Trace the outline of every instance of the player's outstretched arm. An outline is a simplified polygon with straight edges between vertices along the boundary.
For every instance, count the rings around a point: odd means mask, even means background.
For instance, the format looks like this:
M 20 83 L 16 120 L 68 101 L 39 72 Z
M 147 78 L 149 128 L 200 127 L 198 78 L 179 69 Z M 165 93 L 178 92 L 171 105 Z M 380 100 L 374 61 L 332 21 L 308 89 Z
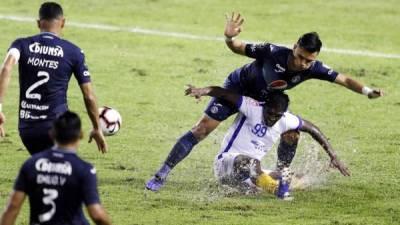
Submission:
M 92 89 L 91 83 L 85 83 L 80 85 L 81 91 L 82 91 L 87 112 L 92 123 L 93 129 L 90 134 L 89 139 L 89 144 L 93 139 L 95 140 L 99 150 L 104 154 L 107 150 L 107 145 L 99 124 L 99 118 L 97 102 Z
M 209 96 L 214 97 L 221 98 L 229 102 L 234 105 L 240 100 L 241 96 L 227 89 L 222 88 L 217 86 L 212 86 L 201 88 L 197 88 L 191 85 L 188 85 L 188 87 L 185 91 L 185 95 L 189 96 L 194 97 L 199 100 L 203 96 Z
M 241 17 L 240 13 L 234 13 L 234 11 L 230 17 L 227 13 L 225 16 L 226 18 L 226 22 L 225 33 L 224 31 L 226 45 L 235 53 L 242 55 L 246 55 L 245 52 L 246 43 L 236 39 L 235 38 L 241 31 L 242 30 L 241 26 L 245 20 Z
M 358 81 L 351 78 L 343 74 L 338 74 L 338 75 L 335 80 L 335 83 L 339 84 L 355 92 L 366 95 L 368 98 L 372 99 L 380 97 L 384 95 L 384 94 L 383 90 L 379 89 L 372 89 L 366 86 L 365 86 Z
M 7 55 L 1 68 L 0 75 L 0 137 L 4 137 L 5 135 L 4 127 L 3 126 L 5 122 L 5 116 L 2 111 L 2 105 L 4 101 L 4 97 L 9 84 L 12 70 L 13 67 L 17 61 L 16 57 L 13 55 L 9 53 Z
M 110 219 L 109 219 L 108 215 L 104 209 L 100 204 L 94 204 L 87 206 L 87 208 L 89 215 L 91 218 L 96 224 L 97 225 L 110 225 L 112 224 Z
M 336 168 L 340 171 L 342 175 L 346 176 L 350 176 L 350 173 L 348 169 L 337 157 L 337 156 L 328 140 L 322 132 L 315 125 L 310 122 L 306 120 L 303 120 L 302 126 L 300 127 L 300 131 L 306 132 L 310 134 L 314 140 L 315 140 L 322 146 L 329 156 L 331 160 L 331 166 Z
M 2 216 L 0 221 L 0 225 L 12 225 L 14 224 L 17 217 L 24 201 L 25 199 L 26 194 L 23 192 L 19 191 L 15 191 L 11 194 L 9 202 Z

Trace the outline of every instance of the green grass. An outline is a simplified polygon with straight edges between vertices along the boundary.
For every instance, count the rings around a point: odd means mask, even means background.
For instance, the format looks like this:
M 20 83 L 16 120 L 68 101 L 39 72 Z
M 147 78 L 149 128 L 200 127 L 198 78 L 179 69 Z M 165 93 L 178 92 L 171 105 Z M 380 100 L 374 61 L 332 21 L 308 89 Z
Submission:
M 221 84 L 230 71 L 252 60 L 232 54 L 222 42 L 190 40 L 117 32 L 72 28 L 67 25 L 63 37 L 79 45 L 86 53 L 99 103 L 117 108 L 123 116 L 123 126 L 119 134 L 108 138 L 109 154 L 100 155 L 94 145 L 83 142 L 79 151 L 81 156 L 97 167 L 102 201 L 116 225 L 146 224 L 400 224 L 399 198 L 400 188 L 399 117 L 400 95 L 398 91 L 400 75 L 399 59 L 387 59 L 342 55 L 322 52 L 320 58 L 330 66 L 371 86 L 381 87 L 388 93 L 384 98 L 372 101 L 330 83 L 319 81 L 308 81 L 288 92 L 291 98 L 291 110 L 318 125 L 330 139 L 341 158 L 350 168 L 352 176 L 346 179 L 334 170 L 326 175 L 327 181 L 318 186 L 294 192 L 295 202 L 282 202 L 267 194 L 255 197 L 227 196 L 220 192 L 212 173 L 212 162 L 219 149 L 221 140 L 232 119 L 225 122 L 208 138 L 196 147 L 189 157 L 173 171 L 164 189 L 158 194 L 144 192 L 144 185 L 165 158 L 178 137 L 189 129 L 201 115 L 207 101 L 196 104 L 194 100 L 183 96 L 184 85 L 190 83 L 199 86 Z M 397 1 L 372 2 L 335 0 L 331 1 L 193 1 L 175 0 L 171 1 L 151 0 L 87 1 L 62 1 L 68 21 L 156 29 L 211 36 L 221 36 L 224 28 L 224 13 L 236 10 L 242 12 L 246 20 L 241 38 L 249 40 L 266 40 L 279 43 L 293 43 L 300 34 L 312 30 L 318 31 L 327 47 L 400 54 L 400 20 L 398 16 L 400 12 Z M 15 69 L 4 106 L 7 122 L 7 137 L 0 141 L 0 205 L 4 205 L 20 165 L 29 156 L 21 143 L 17 131 L 18 81 Z M 18 37 L 37 33 L 36 24 L 0 20 L 0 47 L 4 53 L 12 41 Z M 40 1 L 2 0 L 0 14 L 36 17 Z M 89 131 L 90 126 L 76 81 L 72 80 L 69 91 L 69 107 L 83 117 L 85 131 Z M 303 138 L 294 165 L 303 165 L 304 154 L 309 147 L 309 138 Z M 29 209 L 26 203 L 16 224 L 27 224 Z M 274 153 L 265 160 L 265 166 L 273 167 L 274 157 Z M 322 152 L 319 161 L 328 160 Z

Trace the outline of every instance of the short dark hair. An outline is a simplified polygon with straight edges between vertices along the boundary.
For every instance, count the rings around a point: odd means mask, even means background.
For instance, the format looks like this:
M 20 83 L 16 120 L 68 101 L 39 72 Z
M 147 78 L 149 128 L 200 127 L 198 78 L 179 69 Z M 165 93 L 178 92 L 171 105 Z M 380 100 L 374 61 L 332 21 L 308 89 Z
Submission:
M 290 100 L 289 99 L 288 95 L 281 91 L 274 91 L 269 93 L 268 93 L 265 100 L 265 107 L 277 108 L 278 110 L 282 111 L 286 111 L 288 108 Z
M 311 53 L 318 52 L 320 52 L 321 46 L 322 48 L 322 43 L 317 32 L 308 32 L 310 33 L 303 34 L 299 39 L 297 43 L 298 45 L 299 46 Z
M 56 19 L 57 19 L 61 16 L 63 16 L 63 11 L 62 7 L 58 3 L 52 2 L 46 2 L 42 4 L 39 10 L 39 20 L 45 20 L 50 21 Z
M 76 113 L 69 111 L 67 111 L 59 115 L 53 123 L 53 132 L 54 138 L 57 143 L 64 144 L 68 144 L 72 143 L 76 141 L 80 138 L 81 134 L 81 121 L 79 117 Z

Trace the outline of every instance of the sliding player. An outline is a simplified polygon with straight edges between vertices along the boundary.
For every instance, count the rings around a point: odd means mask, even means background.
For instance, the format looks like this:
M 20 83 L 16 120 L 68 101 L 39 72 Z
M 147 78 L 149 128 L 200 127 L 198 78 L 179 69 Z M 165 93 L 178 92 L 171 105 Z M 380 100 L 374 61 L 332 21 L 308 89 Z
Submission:
M 288 169 L 281 171 L 279 184 L 268 174 L 261 169 L 260 162 L 264 156 L 268 153 L 279 138 L 281 134 L 291 130 L 309 133 L 324 149 L 330 157 L 332 166 L 336 168 L 345 176 L 349 176 L 350 174 L 347 168 L 339 161 L 328 140 L 318 128 L 310 122 L 287 112 L 289 101 L 289 97 L 282 92 L 271 92 L 267 94 L 263 104 L 249 97 L 242 96 L 223 88 L 217 87 L 196 88 L 190 85 L 185 94 L 191 96 L 198 98 L 202 96 L 210 96 L 222 99 L 235 106 L 240 112 L 226 134 L 223 141 L 221 149 L 215 160 L 214 168 L 215 174 L 221 182 L 227 183 L 233 185 L 252 184 L 264 190 L 276 193 L 279 198 L 286 199 L 291 199 L 289 194 L 290 174 Z

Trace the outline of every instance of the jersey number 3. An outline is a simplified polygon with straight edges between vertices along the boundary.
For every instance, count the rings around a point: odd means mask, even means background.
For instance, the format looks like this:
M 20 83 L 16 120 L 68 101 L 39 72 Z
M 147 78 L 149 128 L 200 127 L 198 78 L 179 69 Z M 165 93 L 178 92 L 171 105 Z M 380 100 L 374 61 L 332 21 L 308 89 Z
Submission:
M 51 207 L 50 211 L 47 212 L 39 215 L 39 221 L 42 223 L 49 221 L 53 217 L 56 212 L 56 205 L 54 201 L 58 196 L 58 191 L 54 189 L 48 189 L 44 188 L 43 190 L 44 196 L 42 200 L 45 205 L 50 205 Z
M 36 93 L 32 93 L 33 90 L 44 84 L 48 82 L 50 77 L 48 72 L 43 71 L 39 71 L 37 75 L 40 79 L 42 77 L 44 78 L 36 82 L 27 89 L 26 94 L 26 98 L 29 99 L 37 99 L 40 101 L 42 96 L 41 95 L 41 94 Z

